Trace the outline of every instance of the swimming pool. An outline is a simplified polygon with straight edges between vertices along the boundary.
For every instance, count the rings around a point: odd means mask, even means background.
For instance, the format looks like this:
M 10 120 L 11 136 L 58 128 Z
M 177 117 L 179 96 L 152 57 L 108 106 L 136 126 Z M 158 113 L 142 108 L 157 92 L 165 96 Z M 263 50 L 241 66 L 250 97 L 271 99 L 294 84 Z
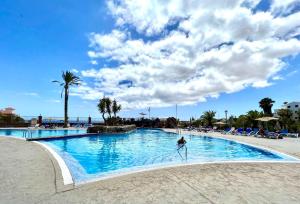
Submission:
M 63 158 L 71 173 L 75 183 L 81 183 L 89 180 L 108 176 L 114 174 L 154 167 L 159 166 L 173 165 L 191 163 L 226 161 L 254 161 L 293 161 L 295 159 L 286 155 L 274 153 L 251 146 L 228 140 L 208 137 L 184 135 L 187 141 L 187 157 L 185 157 L 185 150 L 183 147 L 178 153 L 176 143 L 176 141 L 182 136 L 177 134 L 165 132 L 161 130 L 151 129 L 137 129 L 139 130 L 124 134 L 99 135 L 86 137 L 54 139 L 42 141 L 45 144 L 51 147 Z
M 32 137 L 44 137 L 59 136 L 70 135 L 81 134 L 85 134 L 87 130 L 83 129 L 66 130 L 56 129 L 47 130 L 35 129 L 30 129 L 31 134 L 32 132 Z M 0 129 L 0 136 L 10 136 L 19 138 L 23 138 L 24 136 L 24 131 L 28 131 L 28 129 Z

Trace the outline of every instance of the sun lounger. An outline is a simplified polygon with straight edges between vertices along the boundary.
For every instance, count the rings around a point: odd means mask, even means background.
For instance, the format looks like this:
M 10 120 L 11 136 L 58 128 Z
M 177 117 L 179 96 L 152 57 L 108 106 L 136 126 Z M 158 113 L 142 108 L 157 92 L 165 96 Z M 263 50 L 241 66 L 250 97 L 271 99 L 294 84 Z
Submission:
M 298 138 L 299 137 L 299 133 L 289 133 L 288 132 L 287 137 L 293 137 Z
M 223 132 L 223 134 L 227 134 L 229 132 L 231 132 L 229 131 L 233 128 L 226 128 Z
M 280 134 L 283 136 L 287 136 L 288 132 L 288 130 L 286 129 L 282 130 L 281 129 Z
M 224 134 L 233 134 L 235 130 L 235 127 L 230 127 L 232 128 L 227 128 L 224 132 Z
M 253 136 L 251 135 L 255 136 L 259 133 L 259 129 L 257 128 L 253 128 L 252 131 L 247 135 L 249 136 Z
M 266 138 L 273 139 L 278 139 L 279 135 L 278 133 L 272 132 L 267 132 L 266 134 Z
M 252 131 L 252 128 L 246 128 L 245 134 L 243 135 L 248 136 L 249 136 Z
M 285 137 L 293 137 L 298 138 L 299 137 L 299 133 L 289 133 L 288 130 L 284 130 L 280 131 L 280 136 Z
M 236 132 L 234 133 L 237 135 L 243 135 L 244 130 L 242 129 L 244 128 L 238 128 Z

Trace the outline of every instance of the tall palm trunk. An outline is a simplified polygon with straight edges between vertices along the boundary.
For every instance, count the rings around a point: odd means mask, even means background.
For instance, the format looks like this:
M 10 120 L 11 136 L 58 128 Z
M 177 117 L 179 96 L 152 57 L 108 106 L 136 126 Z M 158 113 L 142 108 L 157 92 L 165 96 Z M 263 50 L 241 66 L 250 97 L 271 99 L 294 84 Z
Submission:
M 64 101 L 64 128 L 67 128 L 68 126 L 68 86 L 65 86 L 65 89 L 64 94 L 65 92 Z
M 106 122 L 105 113 L 102 113 L 102 117 L 104 121 L 105 126 L 106 124 Z

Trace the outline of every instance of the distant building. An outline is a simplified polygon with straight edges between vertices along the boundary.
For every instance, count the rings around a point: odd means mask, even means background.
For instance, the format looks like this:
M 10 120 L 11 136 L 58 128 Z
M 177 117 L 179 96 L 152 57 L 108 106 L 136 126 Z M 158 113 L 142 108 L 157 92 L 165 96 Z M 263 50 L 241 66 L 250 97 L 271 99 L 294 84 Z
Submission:
M 292 118 L 294 120 L 298 120 L 299 118 L 298 112 L 300 108 L 300 102 L 293 102 L 289 103 L 285 103 L 281 108 L 282 109 L 287 109 L 291 111 L 293 113 Z M 278 113 L 279 109 L 275 109 L 274 112 L 274 117 L 279 117 Z
M 0 114 L 7 115 L 14 115 L 15 113 L 15 109 L 11 107 L 6 107 L 8 108 L 0 109 Z

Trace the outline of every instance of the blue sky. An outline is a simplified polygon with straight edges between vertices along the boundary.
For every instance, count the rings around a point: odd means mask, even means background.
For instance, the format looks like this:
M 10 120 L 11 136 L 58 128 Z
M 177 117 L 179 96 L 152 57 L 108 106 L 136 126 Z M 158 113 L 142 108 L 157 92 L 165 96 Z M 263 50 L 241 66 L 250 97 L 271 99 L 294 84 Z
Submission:
M 179 6 L 174 9 L 174 3 L 158 4 L 135 3 L 134 6 L 126 1 L 101 1 L 91 0 L 87 1 L 55 0 L 47 1 L 25 0 L 2 0 L 0 8 L 0 67 L 1 73 L 0 88 L 0 108 L 11 106 L 15 108 L 18 114 L 27 116 L 32 115 L 63 116 L 63 105 L 60 95 L 60 87 L 50 82 L 55 79 L 60 79 L 62 70 L 74 70 L 82 79 L 84 83 L 79 90 L 74 89 L 70 101 L 70 116 L 87 116 L 100 117 L 96 106 L 98 98 L 105 94 L 118 99 L 126 110 L 119 114 L 125 117 L 137 117 L 139 112 L 146 112 L 147 107 L 151 106 L 151 115 L 157 117 L 175 116 L 175 104 L 178 103 L 178 116 L 182 119 L 200 116 L 204 110 L 216 110 L 218 117 L 224 117 L 224 110 L 228 110 L 230 115 L 238 115 L 252 109 L 259 109 L 258 102 L 262 97 L 270 97 L 276 101 L 275 108 L 281 106 L 284 101 L 300 101 L 299 68 L 300 64 L 299 47 L 299 25 L 293 19 L 297 17 L 299 5 L 290 0 L 288 5 L 278 2 L 264 1 L 245 8 L 252 12 L 246 11 L 242 5 L 217 5 L 213 8 L 200 4 L 185 8 L 186 15 Z M 223 19 L 228 28 L 219 28 L 225 32 L 220 32 L 215 23 L 197 14 L 192 8 L 199 6 L 207 16 L 235 8 L 233 13 L 245 21 L 249 20 L 249 28 L 240 27 L 235 33 L 230 32 L 236 28 L 231 27 L 232 19 Z M 276 28 L 272 34 L 264 29 L 249 33 L 243 32 L 261 23 L 254 14 L 258 12 L 267 13 L 263 26 L 271 25 Z M 185 53 L 194 50 L 193 43 L 183 41 L 187 37 L 196 43 L 202 31 L 203 33 L 193 57 L 180 59 Z M 245 59 L 231 57 L 236 49 L 242 50 L 248 48 L 252 51 L 244 55 Z M 224 43 L 218 39 L 234 43 L 215 49 L 211 48 Z M 207 37 L 211 28 L 215 29 L 214 40 Z M 205 20 L 205 26 L 200 31 L 196 22 Z M 120 82 L 126 80 L 132 83 L 129 87 L 120 86 Z M 252 53 L 253 48 L 264 47 L 265 51 Z M 231 75 L 235 83 L 226 83 L 223 79 L 231 82 Z M 230 70 L 236 64 L 241 68 Z M 270 15 L 281 20 L 270 19 Z M 229 52 L 228 62 L 224 60 Z M 224 54 L 225 58 L 215 58 Z M 265 73 L 256 76 L 252 73 Z M 216 65 L 219 60 L 223 63 Z M 163 11 L 169 11 L 167 15 Z M 257 63 L 252 63 L 257 59 Z

